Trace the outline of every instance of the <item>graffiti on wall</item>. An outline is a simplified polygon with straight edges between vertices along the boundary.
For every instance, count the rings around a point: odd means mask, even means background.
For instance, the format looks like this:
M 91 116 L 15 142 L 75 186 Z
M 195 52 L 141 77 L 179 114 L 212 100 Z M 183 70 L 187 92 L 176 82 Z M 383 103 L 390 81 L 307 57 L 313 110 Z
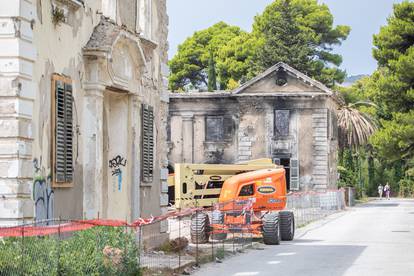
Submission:
M 33 199 L 35 203 L 35 217 L 36 221 L 45 220 L 54 218 L 53 205 L 54 207 L 54 194 L 53 190 L 51 186 L 51 182 L 52 178 L 50 174 L 47 177 L 41 176 L 46 174 L 42 173 L 41 158 L 40 162 L 36 157 L 33 161 L 34 172 L 36 176 L 33 183 Z
M 110 160 L 109 162 L 109 166 L 111 170 L 112 176 L 115 176 L 117 179 L 118 187 L 118 191 L 121 191 L 122 187 L 122 172 L 121 167 L 125 167 L 127 162 L 128 161 L 119 155 L 117 155 L 117 156 Z

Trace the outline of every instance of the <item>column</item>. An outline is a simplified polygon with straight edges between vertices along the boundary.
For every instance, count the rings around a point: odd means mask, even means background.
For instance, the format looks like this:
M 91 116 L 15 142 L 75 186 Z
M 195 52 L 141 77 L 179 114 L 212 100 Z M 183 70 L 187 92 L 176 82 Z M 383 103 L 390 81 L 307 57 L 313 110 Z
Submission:
M 83 156 L 83 210 L 87 219 L 96 218 L 98 215 L 103 216 L 103 183 L 104 179 L 103 174 L 104 170 L 103 157 L 103 101 L 105 86 L 98 84 L 86 84 L 84 88 L 85 90 L 85 96 L 83 100 L 83 115 L 81 125 L 82 130 L 81 134 L 82 138 Z

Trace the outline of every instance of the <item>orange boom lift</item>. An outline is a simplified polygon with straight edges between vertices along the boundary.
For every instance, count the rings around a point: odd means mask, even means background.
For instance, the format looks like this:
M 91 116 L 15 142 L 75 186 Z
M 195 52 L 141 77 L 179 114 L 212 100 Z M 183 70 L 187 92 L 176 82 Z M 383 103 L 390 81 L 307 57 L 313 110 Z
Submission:
M 222 240 L 226 239 L 228 233 L 239 233 L 248 232 L 262 235 L 264 243 L 271 245 L 279 244 L 281 240 L 293 240 L 295 231 L 295 222 L 293 212 L 284 210 L 286 208 L 287 198 L 285 171 L 282 167 L 273 169 L 266 169 L 248 172 L 236 175 L 231 177 L 225 181 L 221 190 L 218 206 L 211 214 L 211 220 L 206 212 L 198 212 L 192 216 L 191 225 L 191 238 L 193 243 L 207 243 L 210 237 L 214 240 Z

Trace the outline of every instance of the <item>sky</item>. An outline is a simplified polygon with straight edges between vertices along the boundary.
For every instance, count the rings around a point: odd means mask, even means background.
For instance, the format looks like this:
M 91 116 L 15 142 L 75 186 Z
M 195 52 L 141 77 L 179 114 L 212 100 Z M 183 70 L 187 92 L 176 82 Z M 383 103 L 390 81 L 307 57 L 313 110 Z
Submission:
M 352 30 L 347 40 L 334 51 L 342 55 L 343 61 L 341 68 L 346 70 L 348 75 L 371 74 L 376 68 L 376 62 L 372 56 L 372 39 L 373 35 L 379 32 L 380 27 L 386 24 L 387 17 L 392 13 L 392 9 L 393 3 L 399 3 L 404 0 L 319 0 L 328 5 L 334 17 L 334 24 L 350 26 Z M 267 5 L 273 0 L 167 0 L 167 7 L 170 21 L 169 26 L 169 42 L 170 46 L 169 57 L 172 58 L 176 52 L 178 45 L 195 32 L 209 27 L 217 22 L 222 21 L 232 25 L 236 25 L 247 31 L 251 31 L 254 16 L 262 12 Z

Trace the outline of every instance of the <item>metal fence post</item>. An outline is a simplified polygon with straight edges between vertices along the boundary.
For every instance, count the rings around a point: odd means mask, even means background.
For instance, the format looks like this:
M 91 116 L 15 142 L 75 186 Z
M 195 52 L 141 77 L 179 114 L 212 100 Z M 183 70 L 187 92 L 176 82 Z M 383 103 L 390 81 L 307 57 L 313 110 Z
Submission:
M 199 248 L 198 239 L 198 235 L 196 235 L 196 266 L 199 267 Z M 197 199 L 195 203 L 196 205 L 196 229 L 198 229 L 198 211 L 199 213 L 198 206 L 198 202 Z M 191 228 L 191 224 L 190 223 L 190 229 Z M 191 233 L 191 229 L 190 230 Z
M 129 262 L 128 251 L 128 241 L 129 243 L 128 236 L 128 219 L 126 216 L 125 223 L 125 234 L 124 243 L 125 241 L 124 249 L 125 253 L 124 251 L 124 260 L 127 262 Z
M 235 253 L 235 246 L 234 235 L 234 231 L 232 231 L 232 249 L 234 255 Z M 232 203 L 233 207 L 233 212 L 235 211 L 235 207 L 234 206 L 235 202 L 234 199 Z
M 214 260 L 214 244 L 212 234 L 214 230 L 213 227 L 209 227 L 211 228 L 207 230 L 210 230 L 210 235 L 209 235 L 211 239 L 211 246 L 212 252 L 211 250 L 212 256 L 211 260 L 214 262 L 215 258 Z M 212 202 L 211 207 L 212 213 L 214 210 L 213 211 L 214 207 L 214 206 Z
M 21 245 L 22 246 L 21 251 L 21 265 L 22 271 L 21 269 L 22 274 L 26 274 L 24 273 L 25 269 L 25 266 L 24 268 L 25 263 L 24 259 L 25 249 L 25 238 L 24 233 L 25 221 L 23 217 L 22 231 L 21 234 L 22 234 Z
M 99 252 L 100 237 L 100 233 L 99 228 L 97 228 L 99 230 L 96 233 L 96 252 Z M 95 264 L 96 268 L 99 267 L 99 263 L 98 254 L 96 254 L 95 257 Z M 97 216 L 98 221 L 99 221 L 99 217 L 100 213 L 98 211 Z M 97 227 L 99 226 L 94 226 Z M 94 229 L 93 227 L 92 229 Z
M 142 262 L 141 262 L 142 246 L 142 225 L 141 225 L 139 226 L 138 227 L 138 263 L 141 268 Z
M 178 233 L 179 239 L 178 239 L 181 243 L 181 217 L 179 214 L 178 218 L 179 222 L 179 235 Z M 182 268 L 181 267 L 181 251 L 179 248 L 178 253 L 178 269 Z M 179 209 L 179 213 L 181 213 L 181 209 L 179 207 L 178 211 Z
M 60 242 L 61 236 L 61 228 L 60 230 L 61 224 L 61 217 L 59 217 L 58 226 L 58 242 L 57 240 L 58 244 L 57 253 L 58 254 L 57 259 L 57 275 L 60 275 L 60 270 L 61 272 L 60 265 L 60 254 L 61 256 L 60 252 L 61 248 Z

